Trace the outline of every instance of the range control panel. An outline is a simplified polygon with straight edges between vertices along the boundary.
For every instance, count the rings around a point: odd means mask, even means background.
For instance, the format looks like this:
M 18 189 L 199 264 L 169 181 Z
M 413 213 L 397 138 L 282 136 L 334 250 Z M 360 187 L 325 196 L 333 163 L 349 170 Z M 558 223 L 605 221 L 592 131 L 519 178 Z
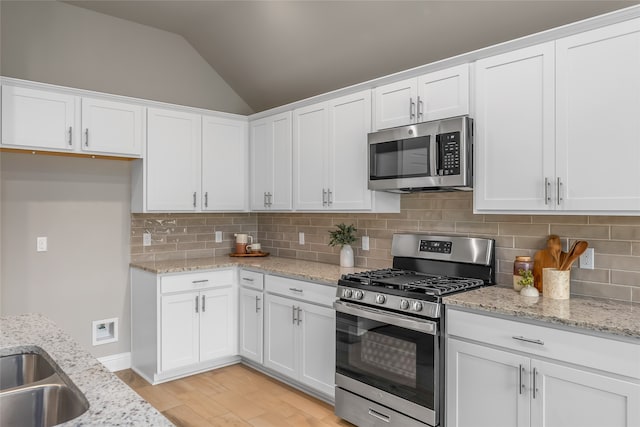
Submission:
M 452 241 L 444 241 L 424 240 L 420 240 L 420 245 L 419 250 L 422 252 L 428 252 L 439 253 L 450 254 L 452 249 Z
M 450 132 L 450 133 L 437 134 L 436 139 L 438 150 L 438 175 L 460 175 L 460 132 Z

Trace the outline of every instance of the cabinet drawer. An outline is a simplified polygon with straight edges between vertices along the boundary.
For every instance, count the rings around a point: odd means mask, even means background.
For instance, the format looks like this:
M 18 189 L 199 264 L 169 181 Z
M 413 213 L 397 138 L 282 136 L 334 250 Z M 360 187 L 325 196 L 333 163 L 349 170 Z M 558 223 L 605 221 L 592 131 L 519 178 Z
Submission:
M 447 331 L 449 336 L 455 336 L 526 353 L 531 355 L 544 357 L 640 379 L 640 344 L 634 344 L 596 336 L 562 330 L 489 316 L 449 309 L 447 309 Z
M 221 271 L 200 272 L 196 273 L 180 274 L 161 277 L 161 293 L 166 293 L 188 291 L 214 287 L 231 286 L 234 282 L 234 274 L 233 270 L 219 270 Z
M 285 278 L 276 276 L 266 275 L 265 280 L 265 287 L 267 292 L 278 294 L 289 297 L 293 297 L 313 303 L 331 307 L 336 297 L 336 288 L 331 286 L 327 286 L 319 284 L 292 279 Z
M 252 271 L 246 270 L 241 269 L 239 275 L 240 281 L 240 285 L 246 287 L 253 288 L 259 290 L 264 290 L 264 274 Z

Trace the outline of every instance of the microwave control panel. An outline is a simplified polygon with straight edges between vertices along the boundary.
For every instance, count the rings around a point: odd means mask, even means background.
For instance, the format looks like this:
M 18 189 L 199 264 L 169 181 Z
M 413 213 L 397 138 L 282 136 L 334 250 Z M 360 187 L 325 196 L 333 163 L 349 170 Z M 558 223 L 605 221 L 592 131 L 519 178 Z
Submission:
M 437 134 L 436 140 L 438 149 L 437 157 L 438 155 L 438 175 L 460 175 L 460 132 L 450 132 L 450 133 Z

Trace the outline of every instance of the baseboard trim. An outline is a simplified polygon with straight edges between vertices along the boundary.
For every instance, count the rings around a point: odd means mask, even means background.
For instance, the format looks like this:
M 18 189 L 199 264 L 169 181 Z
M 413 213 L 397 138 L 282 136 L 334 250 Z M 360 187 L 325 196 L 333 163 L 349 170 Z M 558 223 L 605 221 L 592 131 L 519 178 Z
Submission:
M 131 355 L 130 351 L 125 353 L 116 354 L 98 358 L 98 359 L 104 366 L 112 372 L 118 371 L 131 368 Z

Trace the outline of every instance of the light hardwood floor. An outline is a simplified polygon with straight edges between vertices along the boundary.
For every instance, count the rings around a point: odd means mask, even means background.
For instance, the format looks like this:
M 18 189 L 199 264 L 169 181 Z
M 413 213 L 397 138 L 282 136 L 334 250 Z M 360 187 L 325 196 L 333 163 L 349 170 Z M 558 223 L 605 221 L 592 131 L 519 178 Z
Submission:
M 334 415 L 332 406 L 307 395 L 244 365 L 238 364 L 227 367 L 153 386 L 131 370 L 120 371 L 115 374 L 177 426 L 228 427 L 252 426 L 257 427 L 307 427 L 353 426 Z

